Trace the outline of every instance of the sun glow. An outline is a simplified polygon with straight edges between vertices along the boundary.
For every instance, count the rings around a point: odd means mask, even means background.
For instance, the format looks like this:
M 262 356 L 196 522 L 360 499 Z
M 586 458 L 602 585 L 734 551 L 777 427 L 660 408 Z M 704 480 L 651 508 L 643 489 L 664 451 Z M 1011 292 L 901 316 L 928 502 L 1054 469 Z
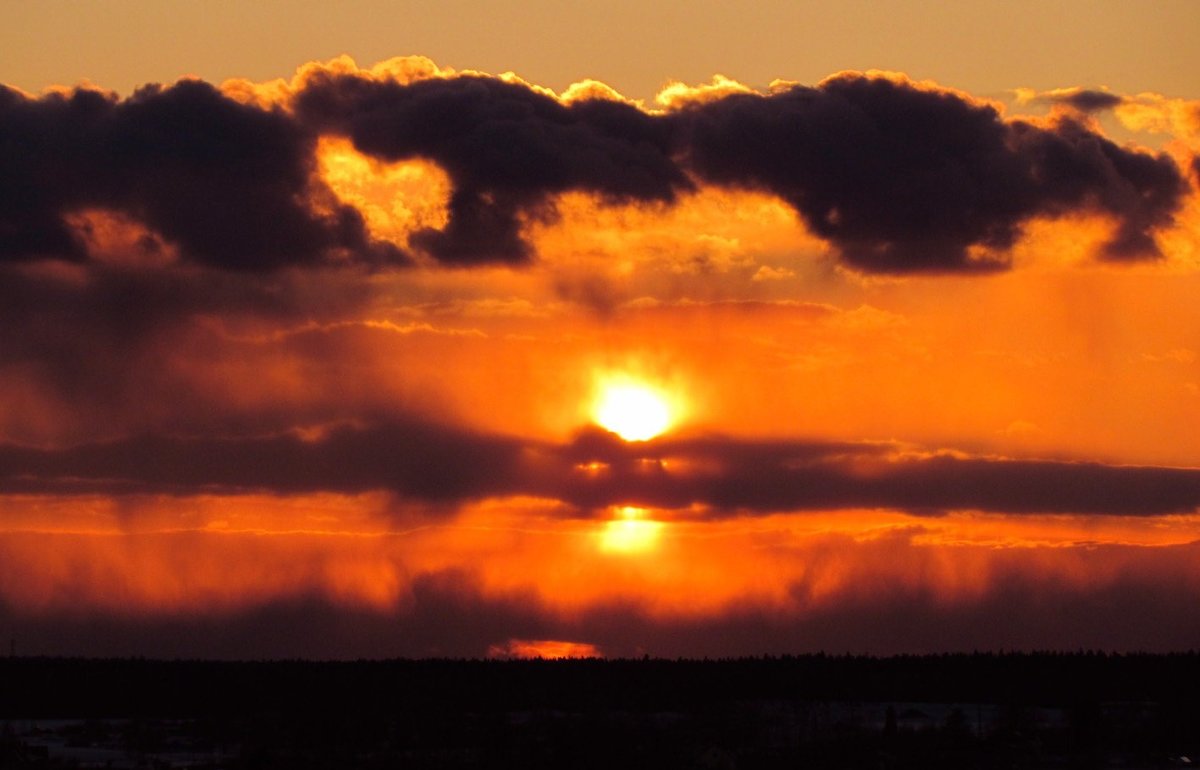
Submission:
M 551 660 L 573 658 L 594 658 L 601 657 L 601 652 L 598 647 L 590 643 L 554 640 L 532 640 L 510 639 L 506 644 L 490 646 L 486 655 L 490 658 L 509 659 L 514 658 Z
M 617 518 L 606 523 L 601 539 L 601 547 L 603 551 L 622 553 L 637 553 L 649 550 L 656 545 L 663 523 L 645 519 L 646 509 L 630 506 L 625 506 L 618 509 Z
M 633 381 L 613 381 L 602 386 L 593 411 L 593 417 L 600 426 L 618 435 L 627 441 L 644 441 L 663 433 L 669 426 L 672 420 L 671 408 L 665 395 L 652 387 Z

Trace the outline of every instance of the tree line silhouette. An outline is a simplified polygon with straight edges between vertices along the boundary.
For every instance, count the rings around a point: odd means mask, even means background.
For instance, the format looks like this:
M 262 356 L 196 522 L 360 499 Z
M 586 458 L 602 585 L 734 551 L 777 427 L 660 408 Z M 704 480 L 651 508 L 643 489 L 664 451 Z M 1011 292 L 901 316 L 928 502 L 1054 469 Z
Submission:
M 716 660 L 663 659 L 288 661 L 237 662 L 35 658 L 0 658 L 0 768 L 71 766 L 51 753 L 30 754 L 39 720 L 69 720 L 53 740 L 117 748 L 140 760 L 130 766 L 173 767 L 165 746 L 208 754 L 211 767 L 638 767 L 654 762 L 687 767 L 1046 767 L 1171 767 L 1200 754 L 1200 653 L 1160 655 L 1077 652 L 872 657 L 825 654 Z

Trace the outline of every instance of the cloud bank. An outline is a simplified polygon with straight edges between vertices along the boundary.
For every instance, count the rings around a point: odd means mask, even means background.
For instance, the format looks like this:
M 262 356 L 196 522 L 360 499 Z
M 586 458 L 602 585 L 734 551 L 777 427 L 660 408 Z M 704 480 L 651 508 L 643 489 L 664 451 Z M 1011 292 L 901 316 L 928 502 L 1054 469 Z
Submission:
M 200 81 L 145 87 L 126 99 L 82 88 L 33 98 L 7 88 L 0 95 L 0 258 L 6 261 L 87 260 L 92 256 L 72 214 L 93 209 L 119 212 L 151 230 L 142 248 L 159 249 L 166 240 L 187 261 L 216 269 L 254 272 L 320 264 L 405 265 L 411 249 L 446 266 L 528 262 L 537 255 L 521 230 L 528 222 L 555 217 L 555 197 L 572 191 L 591 194 L 608 203 L 669 205 L 700 184 L 762 191 L 781 198 L 852 267 L 863 272 L 896 273 L 993 270 L 1008 267 L 1008 251 L 1030 219 L 1082 212 L 1107 215 L 1117 224 L 1100 257 L 1127 260 L 1160 256 L 1154 234 L 1171 224 L 1189 188 L 1174 159 L 1120 146 L 1069 114 L 1042 121 L 1004 119 L 996 107 L 954 91 L 878 74 L 840 73 L 815 86 L 783 85 L 766 94 L 726 88 L 655 113 L 613 98 L 602 88 L 568 101 L 525 83 L 471 74 L 400 79 L 338 68 L 309 67 L 287 97 L 269 105 L 241 101 Z M 348 136 L 357 151 L 383 162 L 424 159 L 438 165 L 452 181 L 446 226 L 417 230 L 405 245 L 372 238 L 357 207 L 337 199 L 315 174 L 314 145 L 320 136 Z M 1060 98 L 1086 111 L 1115 105 L 1102 92 L 1080 91 Z
M 0 491 L 67 494 L 98 492 L 197 494 L 265 491 L 280 494 L 383 491 L 427 503 L 464 502 L 507 497 L 534 497 L 563 501 L 584 513 L 622 504 L 685 510 L 697 506 L 718 516 L 757 512 L 885 508 L 928 514 L 952 510 L 1145 516 L 1200 511 L 1200 470 L 962 456 L 958 453 L 914 452 L 890 445 L 791 441 L 752 441 L 718 437 L 628 443 L 597 429 L 586 430 L 570 444 L 554 445 L 415 422 L 335 429 L 316 439 L 292 435 L 236 438 L 182 438 L 146 436 L 58 449 L 0 446 Z

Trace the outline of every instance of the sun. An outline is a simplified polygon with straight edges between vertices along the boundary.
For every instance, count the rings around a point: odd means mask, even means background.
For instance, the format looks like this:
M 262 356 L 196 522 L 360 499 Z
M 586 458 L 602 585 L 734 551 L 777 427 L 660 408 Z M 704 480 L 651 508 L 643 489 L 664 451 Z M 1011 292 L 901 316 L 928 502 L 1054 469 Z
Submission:
M 593 417 L 596 423 L 627 441 L 643 441 L 662 434 L 671 424 L 672 414 L 667 397 L 660 391 L 650 386 L 630 380 L 619 380 L 603 384 L 593 410 Z

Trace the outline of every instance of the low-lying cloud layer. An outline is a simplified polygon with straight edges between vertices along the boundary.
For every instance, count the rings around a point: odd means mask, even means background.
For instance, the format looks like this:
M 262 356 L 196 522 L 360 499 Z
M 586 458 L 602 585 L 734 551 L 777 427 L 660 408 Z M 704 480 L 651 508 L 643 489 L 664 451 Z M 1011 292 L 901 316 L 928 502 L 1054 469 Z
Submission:
M 1162 652 L 1189 648 L 1200 629 L 1193 607 L 1200 593 L 1186 564 L 1197 557 L 1195 546 L 1147 550 L 1110 548 L 1091 553 L 1091 560 L 1122 559 L 1128 569 L 1105 586 L 1075 585 L 1054 574 L 1037 574 L 1035 555 L 1018 553 L 996 560 L 997 579 L 987 589 L 965 601 L 946 600 L 933 586 L 875 579 L 862 566 L 871 559 L 890 558 L 907 563 L 916 549 L 902 544 L 888 549 L 867 547 L 861 555 L 849 544 L 841 573 L 849 572 L 846 586 L 820 599 L 807 598 L 811 587 L 801 580 L 791 586 L 792 598 L 782 605 L 745 600 L 718 614 L 660 616 L 626 600 L 571 613 L 557 612 L 529 592 L 487 593 L 473 574 L 454 570 L 415 576 L 401 600 L 386 611 L 347 606 L 310 593 L 232 611 L 136 613 L 105 612 L 25 613 L 0 604 L 0 624 L 20 628 L 19 650 L 64 655 L 248 658 L 255 657 L 342 659 L 407 656 L 482 657 L 516 639 L 565 639 L 585 643 L 610 657 L 665 656 L 717 657 L 818 650 L 878 654 L 979 650 L 1113 649 Z M 982 554 L 964 554 L 963 560 L 978 562 Z
M 319 438 L 284 435 L 260 438 L 194 439 L 147 436 L 53 450 L 0 446 L 0 492 L 69 493 L 99 492 L 198 494 L 266 491 L 281 494 L 384 491 L 425 503 L 463 502 L 502 497 L 532 497 L 559 500 L 585 512 L 623 505 L 685 510 L 696 506 L 717 516 L 753 512 L 887 508 L 927 515 L 952 510 L 1146 516 L 1200 511 L 1200 470 L 972 457 L 949 453 L 907 452 L 890 445 L 784 441 L 752 441 L 713 437 L 629 443 L 595 429 L 562 446 L 416 423 L 333 429 Z

